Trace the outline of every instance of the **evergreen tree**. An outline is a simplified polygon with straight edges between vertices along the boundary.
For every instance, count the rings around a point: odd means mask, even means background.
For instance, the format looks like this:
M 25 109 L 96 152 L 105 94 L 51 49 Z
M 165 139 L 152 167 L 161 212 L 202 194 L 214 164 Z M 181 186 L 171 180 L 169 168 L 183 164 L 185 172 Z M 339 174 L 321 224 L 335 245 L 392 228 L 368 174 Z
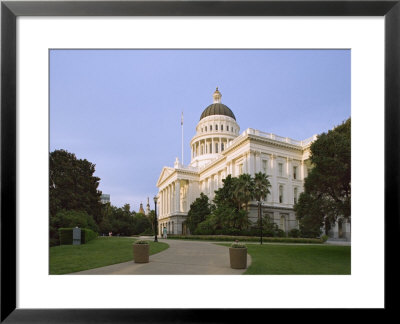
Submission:
M 311 146 L 311 155 L 310 159 L 313 167 L 305 180 L 304 187 L 304 192 L 301 194 L 297 203 L 294 207 L 302 230 L 309 233 L 309 235 L 314 235 L 325 222 L 334 224 L 339 216 L 347 218 L 351 217 L 351 118 L 327 133 L 320 134 L 317 139 Z
M 199 198 L 196 199 L 190 206 L 190 210 L 189 210 L 186 223 L 191 233 L 194 233 L 196 228 L 199 223 L 203 222 L 210 213 L 211 211 L 208 197 L 202 193 L 201 193 Z
M 100 223 L 102 205 L 100 199 L 101 193 L 98 189 L 100 178 L 94 176 L 95 169 L 95 165 L 85 159 L 77 159 L 75 155 L 64 150 L 56 150 L 50 153 L 49 159 L 50 169 L 49 180 L 50 216 L 53 217 L 61 210 L 70 210 L 83 211 L 92 216 L 97 223 Z

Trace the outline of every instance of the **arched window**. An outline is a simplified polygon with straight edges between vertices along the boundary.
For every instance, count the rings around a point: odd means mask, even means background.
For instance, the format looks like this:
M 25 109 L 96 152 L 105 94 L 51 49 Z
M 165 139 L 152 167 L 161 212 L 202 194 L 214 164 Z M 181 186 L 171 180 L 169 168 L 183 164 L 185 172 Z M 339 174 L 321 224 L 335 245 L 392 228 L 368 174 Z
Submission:
M 279 203 L 283 203 L 283 187 L 281 184 L 279 187 Z
M 212 125 L 210 125 L 210 131 L 212 131 Z
M 229 131 L 229 127 L 230 126 L 226 125 L 226 131 Z
M 215 125 L 215 128 L 217 132 L 218 130 L 218 125 Z

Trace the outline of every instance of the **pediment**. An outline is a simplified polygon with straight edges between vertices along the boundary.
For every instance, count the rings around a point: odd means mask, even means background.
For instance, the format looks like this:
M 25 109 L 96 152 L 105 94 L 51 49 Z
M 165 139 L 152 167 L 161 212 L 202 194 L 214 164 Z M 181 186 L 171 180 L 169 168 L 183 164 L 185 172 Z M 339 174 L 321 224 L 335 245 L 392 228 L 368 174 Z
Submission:
M 171 174 L 175 172 L 175 169 L 168 167 L 164 167 L 157 182 L 157 187 L 159 187 Z

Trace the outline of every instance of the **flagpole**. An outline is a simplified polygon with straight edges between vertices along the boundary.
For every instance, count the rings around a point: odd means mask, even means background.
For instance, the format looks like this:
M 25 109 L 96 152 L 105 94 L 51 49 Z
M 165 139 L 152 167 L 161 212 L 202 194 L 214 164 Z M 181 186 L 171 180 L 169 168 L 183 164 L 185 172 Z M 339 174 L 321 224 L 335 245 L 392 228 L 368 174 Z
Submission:
M 183 138 L 184 133 L 183 126 L 183 112 L 182 110 L 181 119 L 181 128 L 182 136 L 181 143 L 182 159 L 181 158 L 182 167 L 184 164 L 184 158 L 183 160 L 184 155 Z

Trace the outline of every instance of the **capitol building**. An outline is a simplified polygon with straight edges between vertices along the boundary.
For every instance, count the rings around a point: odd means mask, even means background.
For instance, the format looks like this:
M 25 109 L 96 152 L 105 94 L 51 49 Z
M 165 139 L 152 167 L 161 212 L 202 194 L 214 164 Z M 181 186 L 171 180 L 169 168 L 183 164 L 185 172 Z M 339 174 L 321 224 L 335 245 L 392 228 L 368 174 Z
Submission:
M 159 218 L 159 226 L 158 233 L 162 233 L 162 228 L 166 227 L 169 234 L 189 234 L 185 221 L 191 204 L 199 197 L 201 192 L 208 196 L 211 202 L 214 198 L 214 192 L 223 186 L 222 180 L 228 175 L 236 177 L 243 173 L 247 173 L 253 176 L 258 172 L 266 173 L 271 184 L 270 193 L 262 205 L 263 215 L 268 215 L 283 231 L 287 232 L 294 228 L 298 228 L 298 224 L 293 207 L 303 189 L 303 183 L 311 166 L 309 160 L 311 143 L 316 139 L 316 135 L 304 140 L 296 140 L 250 128 L 240 132 L 240 127 L 232 110 L 221 102 L 222 95 L 217 88 L 213 95 L 213 103 L 205 108 L 196 127 L 196 131 L 190 143 L 191 153 L 191 161 L 189 165 L 183 166 L 177 157 L 173 167 L 163 167 L 157 182 L 158 191 L 157 211 Z M 258 217 L 257 204 L 255 201 L 249 203 L 249 218 L 252 222 L 256 222 Z M 342 231 L 341 235 L 348 231 L 343 225 L 337 223 L 333 230 L 338 238 L 338 232 Z

